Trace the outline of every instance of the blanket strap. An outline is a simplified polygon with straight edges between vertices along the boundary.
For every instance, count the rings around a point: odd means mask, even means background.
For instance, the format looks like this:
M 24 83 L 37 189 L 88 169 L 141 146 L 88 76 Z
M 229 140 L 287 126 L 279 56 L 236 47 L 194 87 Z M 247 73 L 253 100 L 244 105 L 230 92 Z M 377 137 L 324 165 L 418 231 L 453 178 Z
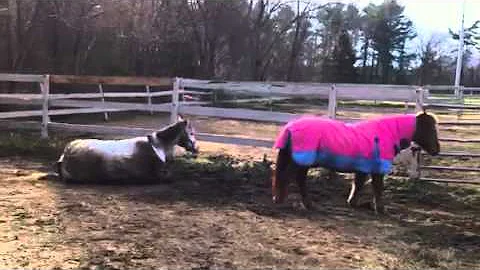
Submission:
M 375 160 L 379 161 L 380 159 L 380 153 L 379 144 L 379 140 L 378 136 L 375 136 L 374 141 L 374 145 L 373 156 L 374 160 Z

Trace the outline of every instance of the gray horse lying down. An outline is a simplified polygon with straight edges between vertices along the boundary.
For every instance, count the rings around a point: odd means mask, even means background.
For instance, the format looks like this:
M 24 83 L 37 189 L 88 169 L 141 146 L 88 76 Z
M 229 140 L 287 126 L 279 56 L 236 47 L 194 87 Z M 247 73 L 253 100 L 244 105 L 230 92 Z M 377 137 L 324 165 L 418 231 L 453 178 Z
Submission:
M 172 156 L 171 152 L 174 146 L 177 145 L 192 153 L 197 154 L 198 150 L 195 139 L 193 129 L 190 123 L 180 118 L 179 122 L 170 125 L 149 135 L 127 139 L 117 140 L 79 139 L 70 142 L 65 148 L 63 153 L 57 162 L 57 170 L 60 178 L 68 182 L 89 183 L 149 183 L 160 179 L 163 171 L 166 160 Z

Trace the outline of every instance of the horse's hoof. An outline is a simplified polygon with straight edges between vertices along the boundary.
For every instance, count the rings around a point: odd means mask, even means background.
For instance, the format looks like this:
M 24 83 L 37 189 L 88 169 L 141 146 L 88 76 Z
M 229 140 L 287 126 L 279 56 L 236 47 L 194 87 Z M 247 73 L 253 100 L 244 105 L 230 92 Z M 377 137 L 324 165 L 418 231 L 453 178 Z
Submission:
M 300 202 L 300 204 L 299 204 L 301 209 L 307 211 L 311 211 L 316 210 L 316 209 L 312 203 L 310 202 Z
M 347 201 L 347 205 L 351 208 L 354 209 L 359 208 L 358 202 L 356 201 Z
M 360 208 L 370 210 L 375 210 L 373 205 L 370 202 L 366 202 L 361 204 L 357 207 Z
M 380 216 L 386 216 L 387 214 L 384 208 L 385 207 L 379 207 L 381 208 L 376 208 L 375 211 L 375 215 Z
M 282 197 L 282 199 L 277 196 L 272 196 L 272 200 L 273 204 L 278 205 L 282 204 L 284 203 L 284 199 Z

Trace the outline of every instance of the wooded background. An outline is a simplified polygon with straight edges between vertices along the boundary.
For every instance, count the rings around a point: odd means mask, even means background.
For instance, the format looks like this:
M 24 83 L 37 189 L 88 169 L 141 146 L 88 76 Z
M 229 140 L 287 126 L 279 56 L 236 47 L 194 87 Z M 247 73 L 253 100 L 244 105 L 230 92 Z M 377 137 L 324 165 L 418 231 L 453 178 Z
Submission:
M 114 75 L 175 76 L 194 78 L 261 81 L 266 80 L 357 83 L 418 84 L 453 84 L 455 71 L 456 50 L 445 50 L 441 44 L 446 41 L 434 36 L 427 40 L 415 51 L 407 50 L 406 43 L 417 36 L 412 21 L 403 14 L 404 8 L 395 1 L 387 1 L 379 5 L 371 4 L 361 10 L 353 4 L 348 5 L 336 3 L 322 4 L 307 1 L 229 0 L 221 1 L 209 0 L 0 0 L 0 35 L 7 38 L 0 39 L 0 58 L 0 72 L 90 75 Z M 474 66 L 468 65 L 472 50 L 480 49 L 479 20 L 474 24 L 466 27 L 464 66 L 462 73 L 462 84 L 466 86 L 480 86 L 480 64 Z M 454 31 L 450 33 L 450 39 L 459 39 Z

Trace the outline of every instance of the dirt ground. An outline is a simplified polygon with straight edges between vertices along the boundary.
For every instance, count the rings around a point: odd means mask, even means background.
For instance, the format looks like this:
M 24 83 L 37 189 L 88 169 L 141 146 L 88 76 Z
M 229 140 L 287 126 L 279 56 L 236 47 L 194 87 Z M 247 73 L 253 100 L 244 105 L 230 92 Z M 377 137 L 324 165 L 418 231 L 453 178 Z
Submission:
M 174 182 L 164 184 L 137 186 L 68 185 L 43 176 L 50 170 L 50 161 L 19 158 L 0 158 L 0 236 L 0 265 L 4 268 L 65 268 L 150 269 L 156 268 L 187 269 L 234 268 L 238 269 L 309 268 L 426 269 L 474 269 L 480 267 L 480 221 L 478 217 L 480 202 L 478 191 L 425 183 L 415 184 L 392 180 L 387 183 L 388 216 L 377 217 L 367 210 L 350 210 L 344 203 L 349 188 L 346 179 L 325 180 L 322 174 L 311 174 L 309 186 L 317 210 L 308 212 L 297 207 L 298 198 L 296 190 L 292 185 L 290 200 L 285 206 L 274 206 L 270 203 L 269 172 L 255 167 L 245 170 L 230 164 L 241 164 L 242 160 L 235 161 L 213 154 L 219 149 L 214 145 L 201 145 L 208 154 L 174 172 Z M 370 194 L 368 186 L 364 197 Z
M 282 206 L 271 205 L 270 174 L 267 165 L 261 161 L 265 153 L 271 161 L 272 153 L 269 149 L 201 143 L 202 155 L 196 160 L 182 159 L 173 167 L 170 181 L 153 185 L 130 186 L 80 185 L 65 184 L 45 175 L 52 169 L 53 156 L 38 158 L 27 151 L 21 155 L 1 155 L 0 162 L 0 268 L 14 268 L 69 269 L 73 268 L 96 269 L 265 269 L 333 268 L 341 269 L 480 269 L 480 192 L 478 188 L 400 180 L 390 176 L 386 182 L 387 215 L 377 217 L 366 209 L 353 210 L 347 207 L 345 202 L 349 189 L 349 175 L 341 175 L 336 179 L 327 179 L 323 170 L 313 170 L 309 178 L 309 190 L 317 210 L 306 211 L 299 208 L 297 188 L 292 184 L 288 203 Z M 220 129 L 227 134 L 237 134 L 268 138 L 278 130 L 279 126 L 223 120 L 215 122 L 199 118 L 194 121 L 201 132 Z M 108 123 L 150 127 L 159 123 L 158 118 L 140 117 Z M 371 193 L 367 185 L 363 200 L 369 200 Z M 455 135 L 458 131 L 451 127 L 449 133 Z

